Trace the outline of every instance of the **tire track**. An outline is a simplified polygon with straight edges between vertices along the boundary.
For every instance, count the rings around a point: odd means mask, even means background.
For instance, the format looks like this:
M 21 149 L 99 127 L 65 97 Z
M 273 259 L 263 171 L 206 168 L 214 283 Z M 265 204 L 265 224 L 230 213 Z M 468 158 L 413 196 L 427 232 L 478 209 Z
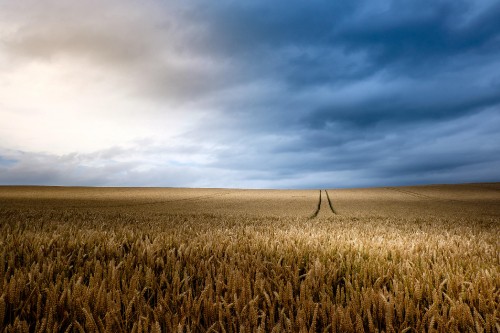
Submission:
M 408 195 L 418 198 L 422 198 L 434 200 L 435 198 L 422 194 L 408 190 L 400 189 L 402 188 L 390 187 L 386 187 L 386 189 L 392 190 L 398 192 Z
M 328 193 L 326 190 L 320 190 L 319 191 L 319 197 L 317 207 L 315 211 L 309 218 L 309 219 L 313 219 L 317 217 L 321 211 L 322 206 L 326 206 L 326 201 L 332 214 L 337 214 L 337 213 L 334 208 Z M 322 205 L 322 200 L 325 200 L 325 203 Z M 326 196 L 326 197 L 322 195 L 323 191 Z M 323 212 L 323 215 L 328 213 L 327 212 Z
M 159 204 L 176 202 L 191 201 L 197 201 L 227 195 L 231 193 L 240 192 L 238 191 L 226 191 L 224 192 L 219 192 L 211 194 L 197 196 L 184 198 L 162 200 L 145 202 L 137 203 L 132 203 L 112 205 L 98 206 L 93 206 L 79 207 L 81 206 L 67 207 L 70 208 L 115 208 L 132 207 L 152 205 Z
M 411 196 L 420 199 L 425 199 L 433 201 L 453 202 L 457 202 L 461 203 L 462 202 L 466 202 L 463 200 L 447 198 L 441 198 L 424 194 L 423 194 L 409 190 L 393 187 L 385 187 L 385 189 L 391 190 Z
M 325 191 L 328 202 L 330 209 L 333 214 L 337 214 L 337 213 L 334 208 L 332 204 L 331 200 L 327 191 L 328 190 L 323 190 Z
M 489 185 L 488 187 L 489 183 L 485 183 L 486 186 L 482 186 L 474 184 L 463 184 L 466 185 L 468 187 L 476 189 L 480 189 L 484 191 L 487 190 L 496 191 L 500 191 L 500 187 L 492 187 L 496 185 L 494 184 L 493 183 L 491 188 Z
M 316 218 L 319 213 L 319 212 L 321 208 L 321 202 L 322 200 L 321 195 L 322 197 L 321 193 L 321 189 L 319 192 L 319 198 L 316 210 L 309 218 L 310 219 Z

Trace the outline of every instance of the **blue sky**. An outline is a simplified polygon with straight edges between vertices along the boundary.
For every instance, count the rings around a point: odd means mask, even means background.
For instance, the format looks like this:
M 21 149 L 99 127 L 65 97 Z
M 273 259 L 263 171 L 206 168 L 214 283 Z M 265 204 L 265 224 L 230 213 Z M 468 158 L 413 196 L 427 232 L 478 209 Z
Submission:
M 376 1 L 140 1 L 0 1 L 0 184 L 281 188 L 346 187 L 500 181 L 500 4 L 496 1 Z

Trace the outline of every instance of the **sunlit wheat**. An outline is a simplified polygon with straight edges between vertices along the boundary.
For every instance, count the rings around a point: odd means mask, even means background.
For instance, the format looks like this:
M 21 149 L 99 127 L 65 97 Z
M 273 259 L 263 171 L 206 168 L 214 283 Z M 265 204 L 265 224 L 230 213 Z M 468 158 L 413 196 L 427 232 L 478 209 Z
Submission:
M 7 332 L 336 332 L 498 332 L 500 301 L 500 225 L 497 206 L 489 202 L 490 211 L 458 210 L 447 201 L 434 203 L 431 199 L 406 198 L 404 193 L 386 190 L 385 196 L 398 195 L 402 203 L 393 206 L 390 197 L 369 201 L 370 191 L 349 200 L 350 192 L 327 191 L 335 208 L 310 219 L 317 206 L 318 191 L 307 191 L 276 194 L 274 206 L 269 202 L 273 196 L 265 193 L 241 191 L 212 197 L 215 193 L 201 189 L 197 199 L 172 201 L 184 198 L 176 195 L 162 199 L 158 192 L 151 195 L 154 204 L 148 205 L 148 196 L 100 200 L 71 198 L 55 198 L 37 205 L 37 198 L 7 198 L 5 192 L 0 211 L 0 330 Z M 393 208 L 383 211 L 383 202 Z M 321 209 L 330 209 L 326 200 Z M 299 201 L 291 195 L 304 195 Z

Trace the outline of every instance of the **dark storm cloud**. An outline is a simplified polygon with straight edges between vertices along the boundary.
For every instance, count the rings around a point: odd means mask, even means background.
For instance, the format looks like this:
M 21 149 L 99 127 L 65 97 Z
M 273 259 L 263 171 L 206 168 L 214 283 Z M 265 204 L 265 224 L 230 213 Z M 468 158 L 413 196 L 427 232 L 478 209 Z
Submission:
M 497 105 L 500 101 L 500 62 L 498 58 L 500 47 L 500 6 L 494 4 L 477 11 L 475 3 L 462 1 L 444 2 L 427 1 L 385 2 L 351 2 L 347 4 L 316 1 L 313 5 L 294 1 L 271 6 L 266 2 L 253 2 L 249 5 L 230 2 L 199 14 L 212 32 L 213 52 L 242 62 L 241 69 L 249 68 L 255 77 L 242 75 L 242 79 L 250 81 L 265 78 L 283 87 L 277 96 L 240 97 L 241 102 L 223 106 L 258 115 L 264 120 L 273 119 L 272 113 L 286 126 L 291 126 L 290 112 L 294 114 L 298 126 L 320 127 L 333 122 L 364 127 L 384 123 L 394 126 L 400 123 L 432 121 L 455 118 Z M 255 107 L 255 100 L 268 107 Z M 364 87 L 363 83 L 371 81 L 372 87 Z M 264 122 L 255 127 L 268 126 L 268 122 Z M 315 94 L 316 89 L 324 91 L 321 95 Z M 292 101 L 302 95 L 302 100 Z
M 82 59 L 100 68 L 132 95 L 161 104 L 172 104 L 213 114 L 184 134 L 185 147 L 162 149 L 160 143 L 100 151 L 90 155 L 15 157 L 16 164 L 0 163 L 4 171 L 3 182 L 24 177 L 32 182 L 79 183 L 87 184 L 272 187 L 359 186 L 372 185 L 500 180 L 500 135 L 497 129 L 500 124 L 500 5 L 494 1 L 322 1 L 228 1 L 207 4 L 199 1 L 173 2 L 119 2 L 80 4 L 73 8 L 56 1 L 50 2 L 52 11 L 39 4 L 25 10 L 32 13 L 21 19 L 17 29 L 6 37 L 1 45 L 19 66 L 28 61 L 56 61 L 60 59 Z M 203 163 L 184 164 L 172 157 L 181 152 L 202 157 Z M 155 155 L 165 162 L 141 170 L 142 159 L 155 160 Z M 140 157 L 122 162 L 109 162 L 131 153 Z M 67 166 L 67 171 L 56 171 L 55 162 Z M 180 164 L 189 170 L 183 177 Z M 94 15 L 99 7 L 103 15 Z
M 500 103 L 500 84 L 491 84 L 483 85 L 479 82 L 474 82 L 477 86 L 471 86 L 470 75 L 461 75 L 453 79 L 441 80 L 436 77 L 434 82 L 422 82 L 406 85 L 402 82 L 402 87 L 393 87 L 389 90 L 373 96 L 361 97 L 359 101 L 335 101 L 330 105 L 321 107 L 307 114 L 303 121 L 313 127 L 323 126 L 329 122 L 338 122 L 365 127 L 380 123 L 385 123 L 392 126 L 402 123 L 414 123 L 440 120 L 453 119 L 468 114 L 477 112 L 488 107 L 498 107 Z
M 256 170 L 260 172 L 258 180 L 263 178 L 262 174 L 269 173 L 268 177 L 276 180 L 289 179 L 291 183 L 297 177 L 299 186 L 312 187 L 312 183 L 325 186 L 368 186 L 439 182 L 466 182 L 495 180 L 498 176 L 498 172 L 500 148 L 498 144 L 500 135 L 495 129 L 500 123 L 500 113 L 495 109 L 453 119 L 438 120 L 421 124 L 410 123 L 389 128 L 372 126 L 361 130 L 351 129 L 340 126 L 304 131 L 293 138 L 293 134 L 284 135 L 284 138 L 274 137 L 254 139 L 245 137 L 232 145 L 230 150 L 219 154 L 216 167 L 240 170 L 244 175 Z M 306 183 L 302 181 L 312 174 L 317 176 L 320 180 L 309 179 Z M 459 180 L 454 180 L 453 175 L 457 176 Z
M 494 4 L 477 10 L 475 2 L 407 2 L 380 3 L 367 10 L 368 2 L 361 2 L 348 6 L 328 5 L 305 8 L 293 2 L 285 11 L 269 12 L 270 7 L 260 2 L 244 9 L 231 7 L 232 14 L 227 20 L 225 14 L 217 23 L 217 27 L 226 27 L 228 32 L 221 37 L 225 52 L 247 59 L 260 56 L 258 63 L 263 69 L 260 74 L 282 84 L 281 100 L 274 106 L 275 97 L 268 99 L 273 108 L 250 108 L 249 113 L 260 114 L 256 124 L 246 122 L 247 137 L 240 133 L 239 145 L 245 147 L 220 157 L 221 164 L 237 169 L 274 170 L 276 178 L 310 172 L 347 171 L 373 177 L 369 184 L 384 184 L 376 179 L 409 179 L 417 182 L 450 180 L 455 172 L 458 176 L 456 181 L 498 179 L 500 175 L 494 166 L 498 165 L 498 146 L 483 150 L 484 141 L 495 142 L 499 135 L 481 133 L 485 123 L 497 121 L 500 110 L 500 6 Z M 463 122 L 473 116 L 475 126 L 463 127 L 457 136 L 446 132 L 447 125 Z M 455 148 L 471 133 L 477 136 L 473 147 Z M 487 166 L 481 174 L 472 173 L 466 177 L 459 170 L 473 169 L 477 165 Z M 266 143 L 265 135 L 255 138 L 252 134 L 259 132 L 265 127 L 273 134 Z M 436 147 L 438 140 L 447 143 Z
M 500 4 L 494 4 L 489 8 L 473 18 L 468 18 L 467 14 L 474 6 L 474 2 L 457 1 L 453 2 L 415 1 L 394 3 L 394 7 L 382 14 L 366 17 L 362 20 L 358 20 L 345 27 L 338 35 L 344 44 L 351 48 L 368 49 L 382 62 L 403 61 L 410 64 L 425 63 L 434 58 L 453 56 L 463 52 L 484 53 L 497 52 L 500 47 L 498 40 L 500 28 L 500 23 L 498 19 L 500 15 Z
M 62 155 L 35 153 L 24 153 L 16 151 L 4 151 L 0 153 L 8 156 L 10 163 L 6 164 L 0 163 L 0 184 L 9 185 L 44 185 L 111 186 L 175 186 L 179 187 L 186 186 L 209 186 L 207 179 L 212 181 L 221 174 L 217 170 L 212 173 L 197 165 L 162 165 L 151 161 L 157 159 L 157 154 L 172 154 L 180 150 L 184 153 L 198 153 L 196 149 L 188 147 L 181 147 L 170 149 L 151 147 L 145 152 L 141 150 L 141 142 L 137 142 L 135 146 L 125 149 L 117 147 L 85 154 L 70 154 Z
M 281 1 L 270 4 L 264 1 L 256 1 L 244 4 L 228 1 L 197 13 L 208 29 L 212 51 L 249 60 L 263 67 L 276 66 L 285 74 L 303 72 L 304 84 L 309 85 L 317 79 L 318 83 L 333 83 L 351 75 L 354 79 L 386 68 L 407 67 L 396 69 L 408 71 L 396 74 L 421 74 L 425 70 L 435 73 L 435 66 L 447 66 L 447 61 L 452 61 L 461 55 L 496 55 L 500 47 L 499 37 L 500 25 L 500 5 L 493 3 L 473 15 L 475 9 L 485 2 L 463 1 L 316 1 L 306 3 L 299 1 Z

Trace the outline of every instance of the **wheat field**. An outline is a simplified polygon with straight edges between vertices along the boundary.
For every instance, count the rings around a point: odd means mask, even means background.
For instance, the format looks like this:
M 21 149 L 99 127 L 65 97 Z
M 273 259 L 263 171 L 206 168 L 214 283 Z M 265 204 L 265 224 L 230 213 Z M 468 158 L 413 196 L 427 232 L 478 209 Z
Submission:
M 0 187 L 0 331 L 7 332 L 500 332 L 500 183 L 484 184 L 446 185 L 335 190 L 239 190 L 217 189 L 23 187 Z

